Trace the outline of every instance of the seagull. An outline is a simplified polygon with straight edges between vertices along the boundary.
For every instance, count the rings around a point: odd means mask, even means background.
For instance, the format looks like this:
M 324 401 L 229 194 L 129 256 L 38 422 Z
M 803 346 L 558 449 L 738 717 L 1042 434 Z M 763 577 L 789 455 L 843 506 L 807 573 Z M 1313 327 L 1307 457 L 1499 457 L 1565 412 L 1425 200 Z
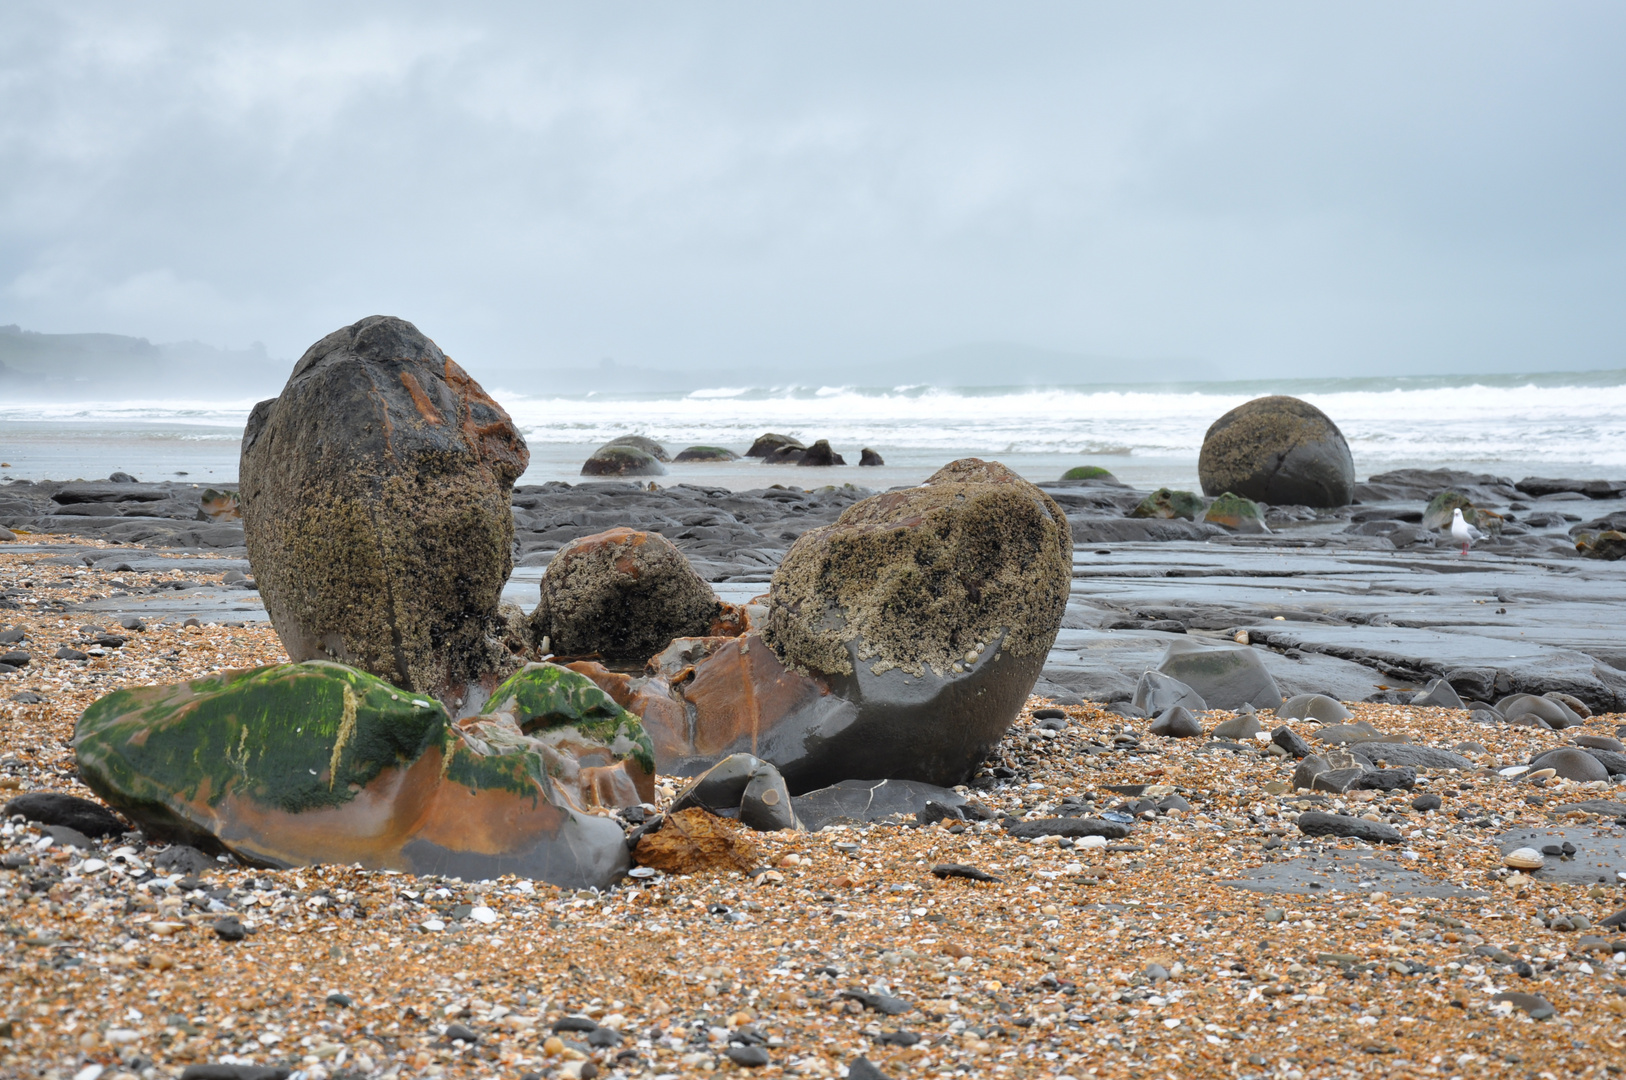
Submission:
M 1464 517 L 1461 508 L 1454 508 L 1450 532 L 1454 539 L 1462 543 L 1462 555 L 1467 555 L 1472 541 L 1486 538 L 1485 534 L 1467 522 Z

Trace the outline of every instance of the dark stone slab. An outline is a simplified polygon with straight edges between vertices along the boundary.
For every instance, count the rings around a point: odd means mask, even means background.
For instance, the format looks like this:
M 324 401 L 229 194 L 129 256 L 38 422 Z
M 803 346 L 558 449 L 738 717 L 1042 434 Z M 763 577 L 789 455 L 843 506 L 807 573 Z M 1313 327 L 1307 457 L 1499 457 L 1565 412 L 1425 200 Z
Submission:
M 1480 897 L 1485 893 L 1427 875 L 1385 856 L 1351 851 L 1330 851 L 1267 864 L 1244 872 L 1241 878 L 1223 882 L 1226 886 L 1264 893 L 1319 895 L 1365 893 L 1380 891 L 1395 895 L 1439 898 Z
M 1602 884 L 1617 886 L 1624 881 L 1618 875 L 1626 870 L 1626 835 L 1600 835 L 1592 827 L 1550 827 L 1513 829 L 1498 838 L 1499 849 L 1504 853 L 1520 847 L 1529 847 L 1539 852 L 1551 845 L 1573 844 L 1577 852 L 1570 860 L 1554 855 L 1545 855 L 1543 869 L 1530 872 L 1543 881 L 1582 885 Z

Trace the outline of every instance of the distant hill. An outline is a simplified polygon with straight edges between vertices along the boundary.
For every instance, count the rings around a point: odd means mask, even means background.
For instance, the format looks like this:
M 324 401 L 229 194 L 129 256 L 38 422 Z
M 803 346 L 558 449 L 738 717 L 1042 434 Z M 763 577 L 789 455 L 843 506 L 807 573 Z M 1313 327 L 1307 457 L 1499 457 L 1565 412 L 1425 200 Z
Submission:
M 222 349 L 196 342 L 155 344 L 145 339 L 106 333 L 50 334 L 24 330 L 16 325 L 0 326 L 0 390 L 12 398 L 53 400 L 67 398 L 192 396 L 210 398 L 276 394 L 286 378 L 292 363 L 271 359 L 262 345 L 243 350 Z

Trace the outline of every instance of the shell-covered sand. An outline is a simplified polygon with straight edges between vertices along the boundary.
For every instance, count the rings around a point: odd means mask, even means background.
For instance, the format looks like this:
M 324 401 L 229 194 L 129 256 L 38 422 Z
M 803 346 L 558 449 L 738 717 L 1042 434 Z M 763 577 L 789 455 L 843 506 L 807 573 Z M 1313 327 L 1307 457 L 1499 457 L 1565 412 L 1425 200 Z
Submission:
M 1207 739 L 1164 740 L 1091 704 L 1068 709 L 1058 732 L 1032 719 L 1033 698 L 974 795 L 1002 814 L 1039 817 L 1066 798 L 1093 800 L 1094 815 L 1129 802 L 1112 785 L 1150 785 L 1146 798 L 1180 795 L 1192 809 L 1140 815 L 1128 839 L 1097 847 L 1011 840 L 996 821 L 955 828 L 893 823 L 750 836 L 762 856 L 754 871 L 637 878 L 606 894 L 565 892 L 531 881 L 464 882 L 326 867 L 274 872 L 216 865 L 193 877 L 152 869 L 163 847 L 116 836 L 85 852 L 44 839 L 40 828 L 9 820 L 0 832 L 0 1076 L 174 1077 L 192 1063 L 278 1064 L 317 1077 L 687 1076 L 743 1070 L 749 1043 L 767 1056 L 757 1075 L 842 1076 L 862 1056 L 890 1077 L 1601 1076 L 1626 1066 L 1626 926 L 1596 928 L 1625 902 L 1620 878 L 1569 885 L 1503 866 L 1501 836 L 1516 827 L 1571 828 L 1580 861 L 1624 837 L 1613 816 L 1560 810 L 1579 800 L 1622 799 L 1619 786 L 1520 781 L 1494 772 L 1580 734 L 1475 724 L 1461 711 L 1355 704 L 1356 719 L 1435 747 L 1477 742 L 1477 772 L 1423 772 L 1418 790 L 1306 798 L 1284 789 L 1294 766 L 1257 745 L 1227 751 Z M 165 578 L 42 565 L 46 556 L 0 553 L 0 627 L 26 630 L 32 663 L 0 681 L 0 796 L 39 790 L 90 795 L 76 779 L 69 742 L 78 713 L 103 692 L 283 660 L 270 627 L 152 625 L 88 662 L 50 659 L 62 644 L 89 650 L 79 628 L 99 620 L 52 607 Z M 1269 895 L 1225 885 L 1250 869 L 1334 850 L 1384 861 L 1346 890 Z M 1374 816 L 1400 829 L 1398 847 L 1301 837 L 1293 821 L 1309 808 Z M 1432 898 L 1395 891 L 1391 866 L 1485 895 Z M 1556 1014 L 1541 1022 L 1493 996 L 1504 990 L 1541 996 Z M 1000 879 L 989 884 L 931 874 L 938 863 L 968 864 Z M 229 910 L 251 932 L 239 942 L 222 940 L 211 927 Z M 1584 732 L 1612 736 L 1626 716 L 1592 717 Z M 565 1016 L 591 1017 L 599 1032 L 553 1030 Z M 1442 797 L 1438 812 L 1411 809 L 1424 792 Z M 1578 915 L 1594 929 L 1557 930 Z M 1292 725 L 1313 744 L 1314 723 Z

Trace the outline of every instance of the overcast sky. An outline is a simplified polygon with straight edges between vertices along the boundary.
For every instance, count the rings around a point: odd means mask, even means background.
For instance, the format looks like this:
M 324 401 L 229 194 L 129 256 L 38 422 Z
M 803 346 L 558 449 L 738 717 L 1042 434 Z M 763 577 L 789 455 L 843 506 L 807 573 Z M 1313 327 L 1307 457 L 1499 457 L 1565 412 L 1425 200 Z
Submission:
M 0 5 L 0 322 L 53 332 L 96 330 L 241 347 L 258 340 L 287 359 L 333 328 L 374 312 L 408 317 L 474 370 L 616 361 L 641 366 L 715 365 L 793 374 L 991 340 L 1129 359 L 1201 360 L 1232 376 L 1585 369 L 1626 365 L 1626 4 L 1324 4 L 858 3 L 289 4 L 8 3 Z

